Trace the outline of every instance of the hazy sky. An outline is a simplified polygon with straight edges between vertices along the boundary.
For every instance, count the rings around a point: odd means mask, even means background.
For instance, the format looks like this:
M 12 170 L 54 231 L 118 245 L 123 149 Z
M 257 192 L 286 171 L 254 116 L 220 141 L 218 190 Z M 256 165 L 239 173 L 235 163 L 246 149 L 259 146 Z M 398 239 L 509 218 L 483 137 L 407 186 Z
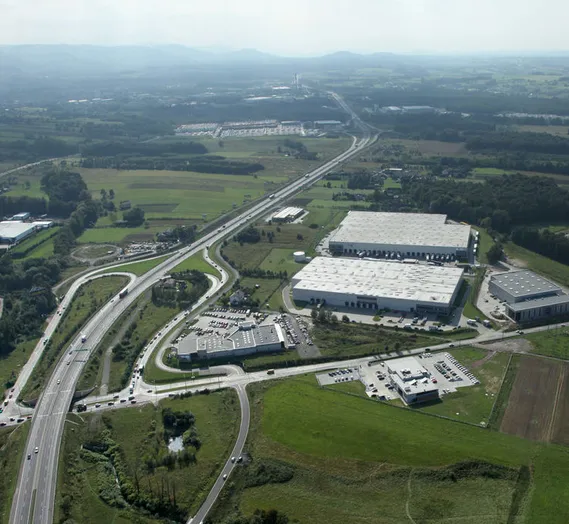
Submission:
M 384 51 L 403 52 L 456 52 L 542 50 L 569 50 L 569 33 L 566 28 L 569 11 L 569 0 L 232 0 L 0 0 L 0 44 L 44 43 L 135 44 L 176 43 L 197 47 L 254 48 L 267 52 L 289 55 L 311 55 L 343 50 L 366 52 Z

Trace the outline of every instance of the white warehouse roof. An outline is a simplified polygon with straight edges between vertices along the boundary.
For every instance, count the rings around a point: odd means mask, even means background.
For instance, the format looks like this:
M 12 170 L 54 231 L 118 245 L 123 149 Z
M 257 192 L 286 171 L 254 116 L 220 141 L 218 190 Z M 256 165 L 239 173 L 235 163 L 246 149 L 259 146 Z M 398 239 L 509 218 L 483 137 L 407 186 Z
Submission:
M 0 238 L 15 239 L 26 233 L 31 230 L 35 229 L 35 224 L 16 221 L 0 221 Z
M 424 303 L 449 304 L 460 282 L 463 271 L 461 268 L 415 264 L 406 264 L 377 260 L 366 260 L 351 258 L 316 257 L 292 278 L 293 290 L 306 290 L 372 297 L 380 297 L 414 301 Z
M 281 220 L 285 220 L 289 218 L 295 218 L 304 212 L 302 208 L 294 207 L 287 207 L 273 215 L 273 219 Z
M 465 250 L 468 248 L 471 228 L 467 225 L 446 224 L 446 215 L 436 214 L 402 213 L 350 211 L 337 229 L 330 237 L 330 243 L 348 243 L 409 246 L 452 247 Z
M 516 298 L 538 294 L 547 293 L 556 294 L 561 293 L 561 288 L 557 285 L 529 270 L 518 270 L 497 274 L 491 276 L 491 282 L 500 288 Z

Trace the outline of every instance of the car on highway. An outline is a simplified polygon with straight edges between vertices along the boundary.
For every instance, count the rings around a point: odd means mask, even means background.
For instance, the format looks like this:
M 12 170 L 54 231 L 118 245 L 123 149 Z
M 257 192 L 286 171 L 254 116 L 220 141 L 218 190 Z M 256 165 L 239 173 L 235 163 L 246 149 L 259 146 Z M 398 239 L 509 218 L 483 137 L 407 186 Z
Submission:
M 120 403 L 125 403 L 126 401 L 126 399 L 122 399 L 121 398 Z
M 98 408 L 102 406 L 100 405 L 102 404 L 98 403 L 96 405 L 95 403 L 95 408 Z
M 61 379 L 58 379 L 57 382 L 58 386 L 61 382 Z
M 106 404 L 109 406 L 113 406 L 114 404 L 115 403 L 111 401 Z
M 223 476 L 223 480 L 226 480 L 227 478 L 227 474 L 224 474 Z
M 28 454 L 27 456 L 27 460 L 31 460 L 31 454 Z
M 34 452 L 36 455 L 39 451 L 39 447 L 36 446 L 34 450 Z
M 234 463 L 235 463 L 236 459 L 237 458 L 233 456 L 232 458 L 231 456 L 231 462 Z

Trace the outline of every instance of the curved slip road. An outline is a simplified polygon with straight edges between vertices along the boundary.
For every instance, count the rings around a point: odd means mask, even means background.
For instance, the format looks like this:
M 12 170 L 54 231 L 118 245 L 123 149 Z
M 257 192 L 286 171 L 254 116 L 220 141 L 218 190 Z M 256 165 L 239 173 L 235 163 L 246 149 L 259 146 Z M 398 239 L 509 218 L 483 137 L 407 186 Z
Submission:
M 167 260 L 137 279 L 128 286 L 129 294 L 124 298 L 104 305 L 84 327 L 82 331 L 87 337 L 87 345 L 81 359 L 76 358 L 77 350 L 82 348 L 80 334 L 70 345 L 74 360 L 67 365 L 67 353 L 61 358 L 48 382 L 36 408 L 26 447 L 26 455 L 31 452 L 32 460 L 23 459 L 12 505 L 10 522 L 24 524 L 33 523 L 50 523 L 53 519 L 53 507 L 57 476 L 57 465 L 61 436 L 66 416 L 75 390 L 75 386 L 92 351 L 119 317 L 138 296 L 168 273 L 181 262 L 228 235 L 234 233 L 251 221 L 262 216 L 288 198 L 318 180 L 341 162 L 347 160 L 376 140 L 366 136 L 359 141 L 355 138 L 348 150 L 327 162 L 302 178 L 295 180 L 269 197 L 261 201 L 217 230 L 207 234 L 192 245 L 180 250 Z M 38 454 L 33 452 L 37 446 Z

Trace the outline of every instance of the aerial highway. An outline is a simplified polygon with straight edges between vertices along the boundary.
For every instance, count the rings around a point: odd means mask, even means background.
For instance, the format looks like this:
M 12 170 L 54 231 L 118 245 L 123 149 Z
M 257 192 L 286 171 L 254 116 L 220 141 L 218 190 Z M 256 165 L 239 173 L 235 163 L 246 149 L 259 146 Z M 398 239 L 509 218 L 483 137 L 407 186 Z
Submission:
M 81 334 L 73 340 L 57 364 L 36 406 L 12 504 L 10 523 L 51 523 L 53 519 L 53 508 L 57 477 L 57 465 L 61 437 L 65 420 L 78 380 L 91 353 L 102 340 L 105 334 L 129 306 L 147 289 L 156 283 L 181 262 L 228 235 L 234 233 L 251 221 L 263 215 L 299 191 L 315 182 L 340 163 L 349 159 L 374 142 L 375 138 L 366 133 L 360 140 L 355 138 L 347 150 L 303 177 L 295 180 L 225 224 L 220 228 L 205 235 L 191 246 L 182 249 L 142 276 L 135 279 L 128 286 L 128 293 L 122 300 L 117 297 L 100 309 L 81 330 Z M 81 278 L 88 281 L 90 273 Z M 68 292 L 69 299 L 73 296 Z

